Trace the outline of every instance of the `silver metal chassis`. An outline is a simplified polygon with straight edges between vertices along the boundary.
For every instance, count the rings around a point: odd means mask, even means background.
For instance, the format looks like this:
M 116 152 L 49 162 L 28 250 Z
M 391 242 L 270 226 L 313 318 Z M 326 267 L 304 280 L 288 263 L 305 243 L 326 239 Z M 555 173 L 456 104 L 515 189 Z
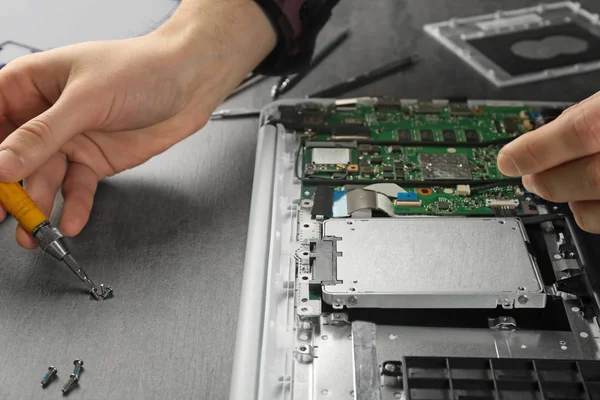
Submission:
M 245 265 L 230 393 L 230 399 L 268 400 L 351 399 L 354 393 L 351 328 L 344 313 L 321 315 L 321 310 L 313 308 L 319 303 L 309 299 L 304 316 L 294 311 L 305 289 L 295 283 L 296 259 L 300 268 L 308 261 L 304 256 L 303 245 L 307 239 L 320 237 L 320 226 L 311 222 L 309 212 L 304 212 L 299 198 L 300 186 L 293 182 L 292 162 L 296 141 L 282 131 L 268 125 L 260 128 L 257 150 Z M 566 299 L 564 303 L 572 326 L 576 327 L 576 332 L 520 331 L 496 333 L 485 330 L 452 330 L 441 328 L 378 327 L 377 334 L 383 350 L 388 348 L 396 355 L 431 355 L 434 351 L 441 356 L 463 355 L 495 357 L 531 357 L 600 358 L 598 343 L 600 333 L 580 316 L 575 304 Z M 519 102 L 471 100 L 472 105 L 497 105 L 568 106 L 569 104 L 542 102 Z M 262 110 L 261 123 L 280 104 L 297 104 L 305 100 L 292 101 L 286 100 L 271 104 Z M 394 399 L 394 392 L 384 387 L 382 391 L 382 399 Z M 395 347 L 400 337 L 402 347 Z M 320 100 L 326 105 L 333 100 Z M 298 278 L 302 282 L 302 273 Z

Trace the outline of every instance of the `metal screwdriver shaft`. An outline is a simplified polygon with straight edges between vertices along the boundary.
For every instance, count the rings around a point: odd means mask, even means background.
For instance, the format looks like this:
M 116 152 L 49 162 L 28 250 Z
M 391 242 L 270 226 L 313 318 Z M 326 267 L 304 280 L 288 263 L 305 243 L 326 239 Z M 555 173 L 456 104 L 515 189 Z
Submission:
M 97 300 L 101 299 L 98 293 L 98 288 L 94 282 L 89 278 L 87 274 L 79 265 L 70 253 L 70 250 L 61 232 L 55 228 L 47 221 L 37 226 L 33 232 L 33 236 L 43 250 L 56 259 L 64 262 L 77 277 L 90 289 L 90 294 Z

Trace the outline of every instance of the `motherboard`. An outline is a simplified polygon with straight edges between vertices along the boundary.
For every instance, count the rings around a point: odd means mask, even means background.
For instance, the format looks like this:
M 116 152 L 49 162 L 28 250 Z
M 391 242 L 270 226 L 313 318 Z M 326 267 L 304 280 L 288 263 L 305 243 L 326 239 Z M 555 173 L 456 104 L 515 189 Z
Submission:
M 418 104 L 406 105 L 385 99 L 373 104 L 360 104 L 350 101 L 339 101 L 332 106 L 306 105 L 299 107 L 284 107 L 281 111 L 281 119 L 287 127 L 304 126 L 306 134 L 298 149 L 297 178 L 303 181 L 303 199 L 317 199 L 316 210 L 326 217 L 348 216 L 357 210 L 351 207 L 370 205 L 372 210 L 395 215 L 413 214 L 450 215 L 485 215 L 520 216 L 537 214 L 536 206 L 529 201 L 529 196 L 520 185 L 520 180 L 502 175 L 496 165 L 497 155 L 502 145 L 533 129 L 542 117 L 525 106 L 484 106 L 471 108 L 463 104 Z M 365 190 L 384 194 L 389 200 L 366 200 L 354 205 L 350 191 Z

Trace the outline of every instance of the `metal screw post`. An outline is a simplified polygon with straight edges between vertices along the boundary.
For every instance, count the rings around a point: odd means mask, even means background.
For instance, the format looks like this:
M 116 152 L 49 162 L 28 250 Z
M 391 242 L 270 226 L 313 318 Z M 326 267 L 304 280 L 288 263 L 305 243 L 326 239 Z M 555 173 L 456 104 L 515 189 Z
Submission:
M 50 366 L 47 373 L 43 378 L 41 382 L 41 384 L 43 388 L 47 387 L 50 382 L 57 376 L 57 370 L 54 366 Z

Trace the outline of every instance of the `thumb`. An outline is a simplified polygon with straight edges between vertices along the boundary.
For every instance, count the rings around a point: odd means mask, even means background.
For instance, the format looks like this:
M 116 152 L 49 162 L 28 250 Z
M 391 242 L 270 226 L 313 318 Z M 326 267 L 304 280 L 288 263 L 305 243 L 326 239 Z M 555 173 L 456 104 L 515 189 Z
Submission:
M 16 182 L 23 179 L 48 161 L 51 156 L 57 152 L 73 136 L 91 128 L 93 119 L 91 110 L 85 108 L 85 102 L 77 98 L 81 96 L 68 95 L 65 91 L 54 105 L 43 113 L 25 123 L 8 136 L 0 145 L 0 182 Z

